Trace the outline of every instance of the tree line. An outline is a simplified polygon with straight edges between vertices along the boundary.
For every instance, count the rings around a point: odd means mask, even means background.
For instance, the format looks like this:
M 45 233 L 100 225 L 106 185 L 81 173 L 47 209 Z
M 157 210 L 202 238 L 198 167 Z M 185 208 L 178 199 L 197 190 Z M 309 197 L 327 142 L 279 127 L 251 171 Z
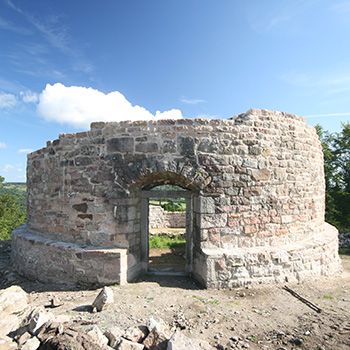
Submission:
M 316 130 L 320 138 L 322 144 L 324 155 L 324 161 L 326 188 L 326 221 L 335 226 L 342 232 L 350 232 L 350 123 L 344 123 L 342 127 L 341 131 L 337 133 L 331 133 L 325 130 L 319 125 L 316 126 Z M 26 196 L 25 185 L 13 185 L 4 183 L 4 177 L 0 176 L 0 240 L 9 239 L 14 228 L 23 224 L 26 219 Z
M 335 133 L 331 133 L 325 130 L 319 125 L 316 126 L 316 130 L 320 138 L 322 144 L 324 156 L 324 163 L 326 187 L 326 221 L 337 227 L 340 232 L 350 232 L 350 123 L 343 123 L 341 132 Z
M 25 222 L 27 214 L 26 213 L 26 192 L 24 186 L 18 185 L 10 185 L 4 184 L 4 177 L 0 176 L 0 240 L 5 240 L 10 238 L 12 230 L 21 225 Z

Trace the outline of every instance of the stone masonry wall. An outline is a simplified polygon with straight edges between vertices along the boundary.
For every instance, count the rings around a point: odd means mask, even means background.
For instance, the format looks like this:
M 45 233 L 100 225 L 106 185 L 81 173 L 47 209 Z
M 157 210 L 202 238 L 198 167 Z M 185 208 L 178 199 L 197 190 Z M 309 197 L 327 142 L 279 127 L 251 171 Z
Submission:
M 149 224 L 150 228 L 184 228 L 186 225 L 186 212 L 171 212 L 165 211 L 161 206 L 153 205 L 149 205 Z
M 324 234 L 324 181 L 322 148 L 314 128 L 306 125 L 304 119 L 287 113 L 262 110 L 251 110 L 231 120 L 190 119 L 107 123 L 92 123 L 91 130 L 74 134 L 63 134 L 44 148 L 28 155 L 27 177 L 28 181 L 28 218 L 27 229 L 49 239 L 89 246 L 126 249 L 128 253 L 128 268 L 138 266 L 142 258 L 141 211 L 141 190 L 162 184 L 172 184 L 187 188 L 193 195 L 193 253 L 195 274 L 200 270 L 199 263 L 203 257 L 217 250 L 230 251 L 239 248 L 278 246 L 310 239 Z

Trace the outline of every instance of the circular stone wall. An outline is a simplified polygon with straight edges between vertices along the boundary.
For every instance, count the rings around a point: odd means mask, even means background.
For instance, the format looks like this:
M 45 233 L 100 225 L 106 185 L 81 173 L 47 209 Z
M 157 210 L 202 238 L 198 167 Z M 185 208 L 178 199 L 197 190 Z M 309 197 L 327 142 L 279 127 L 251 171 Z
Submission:
M 205 286 L 218 288 L 237 286 L 253 283 L 301 280 L 305 277 L 334 274 L 340 270 L 337 230 L 324 221 L 325 191 L 322 148 L 314 128 L 307 126 L 303 118 L 284 113 L 261 110 L 251 110 L 231 120 L 188 119 L 107 123 L 92 123 L 90 131 L 63 135 L 57 140 L 47 143 L 47 147 L 28 155 L 28 223 L 13 232 L 13 258 L 18 271 L 32 278 L 69 283 L 95 284 L 124 283 L 147 270 L 147 262 L 142 212 L 142 191 L 160 184 L 171 184 L 183 187 L 190 191 L 192 198 L 191 260 L 189 272 Z

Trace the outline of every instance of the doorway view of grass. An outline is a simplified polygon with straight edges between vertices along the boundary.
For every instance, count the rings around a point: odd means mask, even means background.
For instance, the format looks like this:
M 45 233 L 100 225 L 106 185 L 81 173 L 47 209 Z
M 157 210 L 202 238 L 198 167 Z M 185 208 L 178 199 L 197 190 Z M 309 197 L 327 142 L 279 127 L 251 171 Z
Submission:
M 148 230 L 149 234 L 149 271 L 154 272 L 168 273 L 175 272 L 185 272 L 186 264 L 186 202 L 184 198 L 149 198 L 149 226 Z M 161 190 L 163 186 L 160 186 L 154 190 Z M 171 186 L 173 191 L 175 186 Z M 175 190 L 179 190 L 176 186 Z

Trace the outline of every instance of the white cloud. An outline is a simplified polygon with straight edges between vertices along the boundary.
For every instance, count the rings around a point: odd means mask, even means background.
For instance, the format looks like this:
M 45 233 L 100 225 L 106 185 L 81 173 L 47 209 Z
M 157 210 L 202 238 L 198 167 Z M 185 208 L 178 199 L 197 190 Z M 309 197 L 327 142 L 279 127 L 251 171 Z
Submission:
M 37 103 L 39 100 L 39 94 L 30 90 L 26 90 L 28 91 L 22 91 L 20 92 L 20 96 L 23 102 L 28 103 Z
M 33 149 L 29 148 L 25 148 L 24 149 L 20 149 L 19 148 L 18 153 L 24 154 L 27 154 L 33 152 Z
M 0 149 L 4 149 L 8 147 L 7 146 L 6 143 L 2 142 L 0 142 Z
M 60 83 L 57 83 L 53 85 L 47 84 L 45 88 L 39 96 L 38 112 L 45 120 L 70 124 L 79 127 L 87 127 L 91 122 L 98 121 L 144 120 L 149 119 L 175 119 L 182 118 L 182 112 L 177 109 L 173 109 L 163 112 L 157 111 L 154 115 L 149 111 L 143 107 L 137 105 L 133 105 L 125 98 L 123 94 L 117 91 L 111 92 L 106 94 L 98 90 L 91 88 L 76 86 L 67 87 Z
M 0 108 L 11 108 L 15 106 L 17 101 L 16 98 L 16 96 L 12 94 L 1 92 L 0 93 Z

